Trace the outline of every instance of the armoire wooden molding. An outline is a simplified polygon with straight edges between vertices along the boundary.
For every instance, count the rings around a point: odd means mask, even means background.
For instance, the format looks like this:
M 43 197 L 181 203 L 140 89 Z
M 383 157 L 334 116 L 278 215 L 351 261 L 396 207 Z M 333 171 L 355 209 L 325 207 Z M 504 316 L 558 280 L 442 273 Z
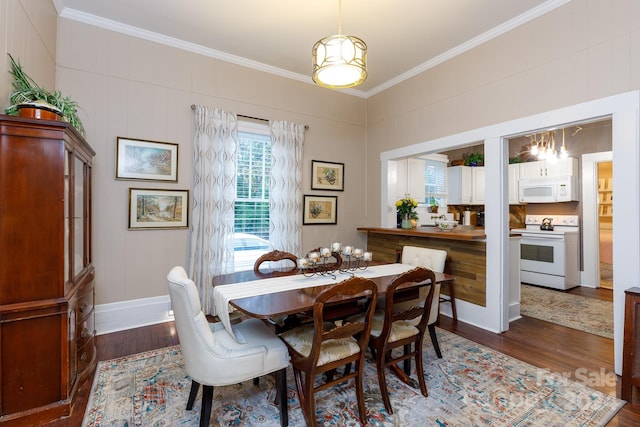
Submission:
M 0 425 L 37 425 L 69 414 L 73 398 L 79 384 L 91 375 L 96 365 L 94 299 L 95 272 L 92 262 L 92 202 L 92 162 L 95 152 L 78 132 L 66 122 L 31 119 L 0 115 Z

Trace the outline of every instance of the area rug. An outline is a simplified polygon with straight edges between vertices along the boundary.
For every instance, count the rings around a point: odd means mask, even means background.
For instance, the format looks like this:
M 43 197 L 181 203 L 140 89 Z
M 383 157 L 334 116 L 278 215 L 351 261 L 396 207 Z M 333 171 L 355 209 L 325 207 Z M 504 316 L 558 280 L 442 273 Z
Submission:
M 626 402 L 515 359 L 441 329 L 436 329 L 444 358 L 437 359 L 428 338 L 425 343 L 425 377 L 430 396 L 424 397 L 416 390 L 399 381 L 392 373 L 387 375 L 391 402 L 394 409 L 393 416 L 386 412 L 379 392 L 375 364 L 367 361 L 364 384 L 369 426 L 604 426 Z M 199 395 L 192 411 L 185 410 L 191 379 L 185 374 L 180 347 L 175 346 L 98 363 L 96 372 L 83 423 L 85 427 L 108 426 L 198 426 L 201 397 Z M 250 381 L 235 385 L 216 388 L 210 426 L 279 426 L 279 411 L 274 404 L 275 386 L 272 376 L 261 377 L 257 386 Z M 351 381 L 316 394 L 316 417 L 323 426 L 358 426 L 354 387 Z M 288 371 L 289 426 L 305 426 L 290 368 Z
M 613 339 L 613 304 L 609 302 L 572 294 L 557 290 L 536 286 L 521 284 L 520 314 L 608 338 Z

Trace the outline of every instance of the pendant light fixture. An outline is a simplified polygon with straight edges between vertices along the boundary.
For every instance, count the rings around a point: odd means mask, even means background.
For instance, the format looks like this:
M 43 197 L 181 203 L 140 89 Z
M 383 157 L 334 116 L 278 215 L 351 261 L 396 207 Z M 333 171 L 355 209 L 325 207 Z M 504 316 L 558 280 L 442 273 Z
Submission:
M 367 76 L 366 61 L 367 47 L 364 41 L 358 37 L 342 35 L 342 19 L 341 0 L 339 0 L 339 17 L 338 34 L 324 38 L 315 43 L 312 49 L 313 63 L 312 80 L 320 86 L 330 88 L 348 88 L 356 86 L 364 82 Z

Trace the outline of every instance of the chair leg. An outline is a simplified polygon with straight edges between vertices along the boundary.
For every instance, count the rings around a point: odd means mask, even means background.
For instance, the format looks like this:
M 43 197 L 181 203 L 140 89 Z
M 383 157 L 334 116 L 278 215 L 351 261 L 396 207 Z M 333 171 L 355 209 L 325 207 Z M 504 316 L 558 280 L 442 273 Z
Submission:
M 418 382 L 421 392 L 423 396 L 428 397 L 428 393 L 424 377 L 423 358 L 423 347 L 424 337 L 422 336 L 414 343 L 415 347 L 416 375 L 418 378 Z
M 317 421 L 316 422 L 315 407 L 314 384 L 314 375 L 310 375 L 307 373 L 305 373 L 305 381 L 304 381 L 302 394 L 304 395 L 304 403 L 303 410 L 308 427 L 316 427 Z
M 276 372 L 276 377 L 277 399 L 279 408 L 281 423 L 281 427 L 288 427 L 288 406 L 287 395 L 286 372 L 286 367 Z
M 432 325 L 428 325 L 428 328 L 432 343 L 434 347 L 434 349 L 438 358 L 442 358 L 442 354 L 438 344 L 437 337 L 435 329 L 435 325 L 431 324 Z
M 192 410 L 195 399 L 199 390 L 200 384 L 194 380 L 192 380 L 190 392 L 187 403 L 186 410 Z
M 362 354 L 359 360 L 356 362 L 357 376 L 354 378 L 356 382 L 356 393 L 358 406 L 360 417 L 361 424 L 366 427 L 367 423 L 367 418 L 363 387 L 364 360 L 364 355 Z
M 403 361 L 403 368 L 406 375 L 410 377 L 411 375 L 411 360 L 408 358 Z M 404 347 L 404 354 L 407 355 L 411 352 L 411 344 L 405 344 Z
M 393 414 L 393 410 L 391 405 L 387 386 L 386 382 L 385 367 L 385 362 L 383 354 L 384 352 L 380 351 L 376 354 L 380 357 L 376 357 L 376 363 L 378 379 L 379 387 L 383 402 L 386 410 L 389 414 Z
M 454 285 L 453 283 L 449 282 L 448 286 L 450 301 L 453 319 L 453 320 L 457 322 L 457 313 L 455 299 Z
M 199 427 L 208 427 L 209 425 L 211 415 L 213 394 L 213 386 L 203 385 L 202 406 Z

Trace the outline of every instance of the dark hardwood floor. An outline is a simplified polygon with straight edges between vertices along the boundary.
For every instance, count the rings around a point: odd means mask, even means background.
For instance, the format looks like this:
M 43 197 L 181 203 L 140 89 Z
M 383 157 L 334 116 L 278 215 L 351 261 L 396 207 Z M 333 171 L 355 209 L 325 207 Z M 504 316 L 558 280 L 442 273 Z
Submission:
M 620 380 L 613 372 L 613 340 L 567 328 L 535 319 L 525 317 L 510 324 L 510 330 L 501 334 L 495 334 L 461 322 L 453 322 L 449 317 L 441 316 L 439 327 L 541 368 L 566 375 L 570 378 L 610 395 L 619 396 Z M 97 348 L 98 360 L 102 361 L 177 344 L 179 342 L 173 321 L 156 325 L 103 335 L 97 337 Z M 81 385 L 70 417 L 47 424 L 48 427 L 80 426 L 90 391 L 92 380 L 88 380 Z M 612 427 L 622 427 L 640 425 L 640 394 L 636 390 L 634 398 L 635 404 L 626 404 L 621 410 L 606 426 Z M 610 298 L 611 290 L 594 290 L 578 288 L 569 292 L 601 299 Z

